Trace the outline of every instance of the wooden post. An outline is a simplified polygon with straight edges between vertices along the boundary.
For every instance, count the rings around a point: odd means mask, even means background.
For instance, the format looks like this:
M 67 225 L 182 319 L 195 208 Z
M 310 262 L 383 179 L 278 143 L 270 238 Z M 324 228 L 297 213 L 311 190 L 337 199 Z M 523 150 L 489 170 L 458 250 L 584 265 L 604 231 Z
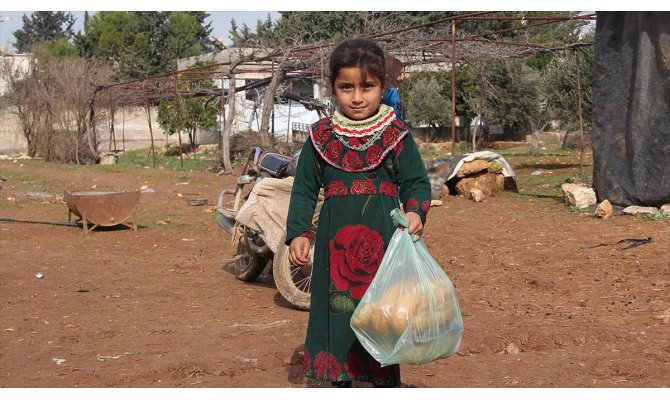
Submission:
M 225 102 L 224 73 L 224 68 L 222 65 L 221 70 L 221 92 L 219 104 L 220 112 L 220 133 L 219 137 L 220 145 L 219 152 L 220 150 L 219 159 L 219 165 L 225 169 L 224 152 L 227 147 L 224 141 L 225 117 Z
M 152 154 L 153 162 L 153 167 L 156 168 L 156 161 L 155 150 L 153 133 L 152 128 L 150 109 L 150 104 L 148 103 L 147 102 L 146 107 L 147 115 L 151 141 L 150 153 Z
M 177 82 L 177 76 L 175 76 L 173 80 L 174 89 L 175 93 L 175 108 L 177 112 L 178 117 L 180 117 L 181 109 L 181 105 L 178 91 Z M 184 169 L 184 165 L 182 152 L 181 129 L 178 129 L 178 140 L 180 160 L 180 167 L 183 172 Z
M 115 153 L 117 149 L 116 144 L 115 131 L 114 127 L 115 123 L 115 108 L 113 104 L 112 106 L 110 106 L 110 114 L 111 119 L 110 126 L 110 140 L 108 148 L 108 151 L 111 151 L 112 145 L 113 142 L 114 151 Z
M 452 88 L 451 103 L 452 121 L 451 150 L 451 154 L 454 155 L 456 154 L 456 68 L 456 50 L 455 52 L 456 25 L 455 18 L 452 22 L 452 59 L 451 82 Z
M 125 154 L 125 108 L 122 108 L 122 150 Z
M 287 120 L 287 133 L 286 142 L 289 143 L 289 136 L 291 133 L 291 122 L 290 117 L 291 119 L 291 112 L 290 114 L 291 108 L 291 99 L 289 99 L 288 117 Z
M 577 77 L 577 83 L 578 105 L 579 124 L 580 130 L 580 171 L 583 177 L 584 153 L 584 137 L 583 124 L 582 105 L 582 101 L 580 75 L 579 48 L 575 48 L 576 67 Z

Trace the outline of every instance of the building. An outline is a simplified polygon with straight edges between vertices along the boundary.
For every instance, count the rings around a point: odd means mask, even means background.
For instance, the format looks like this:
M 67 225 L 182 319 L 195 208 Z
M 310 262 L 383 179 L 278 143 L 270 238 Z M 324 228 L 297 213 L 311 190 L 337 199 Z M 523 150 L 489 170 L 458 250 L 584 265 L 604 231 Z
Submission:
M 293 137 L 294 130 L 317 121 L 320 117 L 317 111 L 309 110 L 299 102 L 280 96 L 276 100 L 270 126 L 270 132 L 275 135 Z M 262 108 L 262 100 L 266 85 L 236 92 L 236 115 L 232 133 L 247 131 L 259 132 Z M 265 55 L 263 50 L 251 48 L 238 48 L 234 47 L 211 53 L 179 60 L 177 70 L 184 70 L 189 68 L 199 61 L 213 61 L 222 65 L 224 73 L 228 71 L 230 63 L 243 58 L 249 59 L 253 57 L 260 59 Z M 242 87 L 262 80 L 271 78 L 276 65 L 269 61 L 251 61 L 240 64 L 235 70 L 235 87 Z M 318 100 L 327 104 L 330 100 L 324 97 L 321 85 L 309 76 L 298 74 L 289 74 L 291 79 L 287 80 L 284 90 L 296 97 Z M 215 80 L 215 86 L 228 88 L 229 81 Z M 208 135 L 200 134 L 201 139 Z

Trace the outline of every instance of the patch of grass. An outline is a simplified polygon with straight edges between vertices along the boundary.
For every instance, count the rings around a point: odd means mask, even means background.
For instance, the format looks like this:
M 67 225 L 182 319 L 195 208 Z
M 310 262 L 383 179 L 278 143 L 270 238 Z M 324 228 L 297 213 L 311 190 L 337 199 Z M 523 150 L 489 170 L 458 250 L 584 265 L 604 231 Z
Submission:
M 143 227 L 154 229 L 164 229 L 168 230 L 173 229 L 180 229 L 184 227 L 182 223 L 182 216 L 177 214 L 163 215 L 160 210 L 150 210 L 137 217 Z
M 571 212 L 578 215 L 581 214 L 582 211 L 579 207 L 575 205 L 571 205 L 569 208 Z
M 0 198 L 0 210 L 5 210 L 19 208 L 21 207 L 19 203 L 20 202 L 6 200 L 6 198 Z
M 540 175 L 536 176 L 530 175 L 519 175 L 517 178 L 517 186 L 519 189 L 520 193 L 536 193 L 544 195 L 559 197 L 562 196 L 561 186 L 565 181 L 565 176 L 561 175 Z
M 670 214 L 664 213 L 648 214 L 642 213 L 638 213 L 634 215 L 635 218 L 646 221 L 665 221 L 670 220 Z
M 183 156 L 183 170 L 190 171 L 204 171 L 216 166 L 218 162 L 218 155 L 216 151 L 209 150 L 205 150 L 200 152 L 185 154 Z M 154 168 L 154 159 L 153 155 L 149 154 L 147 149 L 141 149 L 128 151 L 118 157 L 116 165 L 124 168 L 135 167 Z M 175 155 L 156 154 L 155 159 L 155 166 L 173 170 L 182 170 L 182 161 L 179 154 Z

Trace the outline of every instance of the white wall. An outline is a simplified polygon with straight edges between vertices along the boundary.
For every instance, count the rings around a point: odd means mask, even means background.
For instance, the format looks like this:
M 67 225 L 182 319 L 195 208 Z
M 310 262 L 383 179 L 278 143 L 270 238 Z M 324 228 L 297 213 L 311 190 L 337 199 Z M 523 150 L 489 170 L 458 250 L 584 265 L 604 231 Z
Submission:
M 8 108 L 0 108 L 0 154 L 23 154 L 27 153 L 27 142 L 23 133 L 15 108 L 12 107 Z

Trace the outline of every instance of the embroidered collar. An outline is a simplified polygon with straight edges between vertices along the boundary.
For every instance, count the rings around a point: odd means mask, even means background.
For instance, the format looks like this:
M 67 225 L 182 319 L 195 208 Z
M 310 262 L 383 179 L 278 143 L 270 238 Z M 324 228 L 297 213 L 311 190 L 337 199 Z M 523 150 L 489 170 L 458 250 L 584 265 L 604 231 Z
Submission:
M 350 172 L 362 172 L 371 170 L 378 167 L 390 151 L 395 150 L 397 154 L 403 147 L 398 145 L 408 132 L 403 123 L 396 119 L 392 108 L 384 105 L 375 116 L 363 121 L 352 121 L 340 114 L 325 118 L 310 126 L 310 137 L 316 150 L 326 162 L 336 168 Z M 343 122 L 355 122 L 352 126 L 344 128 L 352 131 L 342 134 Z
M 382 103 L 377 113 L 367 119 L 361 120 L 352 120 L 347 117 L 338 110 L 333 114 L 332 123 L 335 133 L 341 136 L 346 136 L 353 137 L 371 135 L 375 134 L 377 131 L 384 130 L 392 121 L 396 119 L 395 113 L 393 108 Z

